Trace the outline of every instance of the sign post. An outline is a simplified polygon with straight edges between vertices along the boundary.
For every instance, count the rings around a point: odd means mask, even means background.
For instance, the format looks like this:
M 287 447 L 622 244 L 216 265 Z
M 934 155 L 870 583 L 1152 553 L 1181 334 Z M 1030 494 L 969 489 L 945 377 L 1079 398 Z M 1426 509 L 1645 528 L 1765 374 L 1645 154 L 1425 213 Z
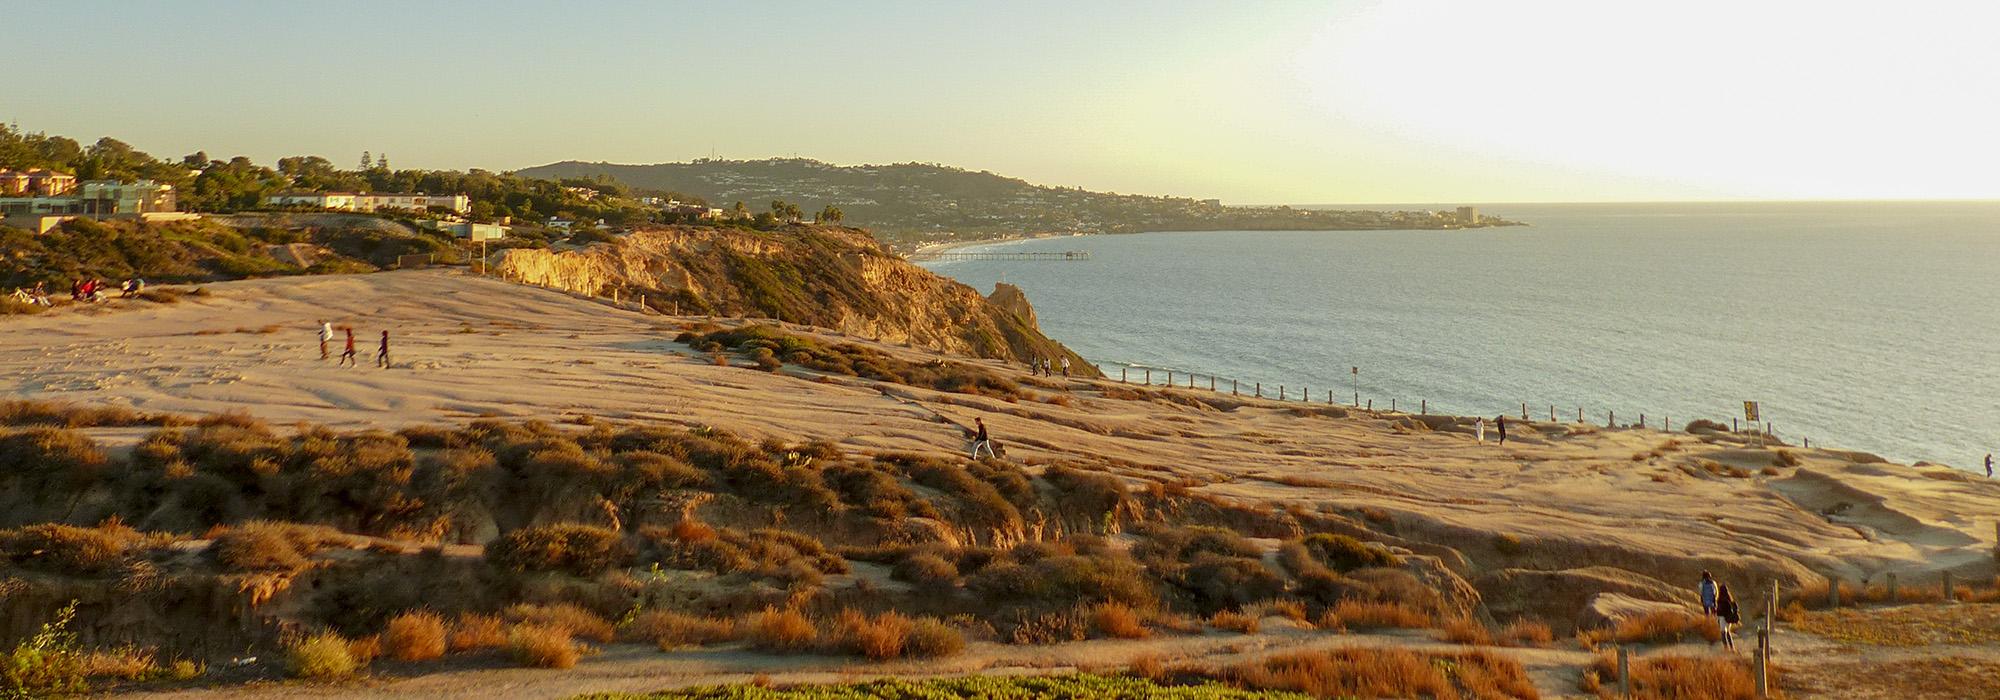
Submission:
M 1359 407 L 1360 403 L 1358 388 L 1358 366 L 1351 366 L 1351 374 L 1353 378 L 1354 398 L 1355 406 Z
M 1744 401 L 1744 409 L 1745 421 L 1753 425 L 1753 431 L 1760 420 L 1759 402 L 1754 401 Z M 1759 434 L 1758 446 L 1764 446 L 1764 437 L 1762 431 L 1757 431 Z

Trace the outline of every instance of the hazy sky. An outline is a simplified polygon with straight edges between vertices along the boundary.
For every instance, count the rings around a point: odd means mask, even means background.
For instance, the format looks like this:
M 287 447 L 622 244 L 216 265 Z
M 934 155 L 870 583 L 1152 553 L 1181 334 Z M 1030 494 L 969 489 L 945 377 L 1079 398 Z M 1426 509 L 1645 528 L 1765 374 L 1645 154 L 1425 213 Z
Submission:
M 512 169 L 566 159 L 645 163 L 704 157 L 805 156 L 838 163 L 928 161 L 988 170 L 1041 183 L 1138 193 L 1213 196 L 1240 203 L 1587 201 L 1764 198 L 2000 198 L 2000 11 L 1993 2 L 1298 2 L 667 2 L 165 2 L 61 0 L 0 11 L 0 46 L 8 47 L 0 119 L 86 141 L 112 134 L 156 155 L 324 155 L 347 166 L 364 150 L 387 153 L 396 167 Z

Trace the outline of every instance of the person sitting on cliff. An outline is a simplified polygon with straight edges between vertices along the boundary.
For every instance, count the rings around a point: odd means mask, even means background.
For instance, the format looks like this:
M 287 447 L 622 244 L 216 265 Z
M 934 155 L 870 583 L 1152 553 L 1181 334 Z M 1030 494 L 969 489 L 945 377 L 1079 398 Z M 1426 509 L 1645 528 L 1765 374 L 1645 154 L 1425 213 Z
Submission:
M 973 441 L 971 458 L 977 460 L 983 448 L 988 456 L 998 458 L 993 448 L 988 430 L 982 418 L 975 418 L 975 424 L 976 428 Z

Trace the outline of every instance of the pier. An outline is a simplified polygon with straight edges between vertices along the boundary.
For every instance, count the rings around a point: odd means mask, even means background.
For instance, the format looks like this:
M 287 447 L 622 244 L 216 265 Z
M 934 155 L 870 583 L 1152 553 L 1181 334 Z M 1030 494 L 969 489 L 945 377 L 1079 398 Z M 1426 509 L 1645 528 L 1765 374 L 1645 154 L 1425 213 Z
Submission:
M 911 254 L 907 259 L 913 262 L 972 261 L 1088 261 L 1092 255 L 1089 251 L 1076 250 L 1056 252 L 957 252 L 947 251 Z

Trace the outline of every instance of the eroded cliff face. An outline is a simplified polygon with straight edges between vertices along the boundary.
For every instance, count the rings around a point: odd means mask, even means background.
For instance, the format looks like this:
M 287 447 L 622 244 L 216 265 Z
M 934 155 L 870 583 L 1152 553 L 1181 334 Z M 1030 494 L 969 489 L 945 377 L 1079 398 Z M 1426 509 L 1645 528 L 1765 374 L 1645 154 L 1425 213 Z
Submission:
M 1074 367 L 1091 374 L 1094 368 L 1037 329 L 1032 310 L 1019 290 L 995 297 L 1006 303 L 1004 308 L 967 286 L 932 273 L 887 252 L 862 231 L 838 227 L 796 226 L 772 232 L 685 226 L 635 232 L 616 241 L 570 250 L 511 249 L 495 253 L 495 272 L 524 282 L 597 295 L 645 296 L 648 306 L 669 313 L 772 318 L 833 329 L 852 334 L 960 354 L 1025 362 L 1030 358 L 1071 358 Z

